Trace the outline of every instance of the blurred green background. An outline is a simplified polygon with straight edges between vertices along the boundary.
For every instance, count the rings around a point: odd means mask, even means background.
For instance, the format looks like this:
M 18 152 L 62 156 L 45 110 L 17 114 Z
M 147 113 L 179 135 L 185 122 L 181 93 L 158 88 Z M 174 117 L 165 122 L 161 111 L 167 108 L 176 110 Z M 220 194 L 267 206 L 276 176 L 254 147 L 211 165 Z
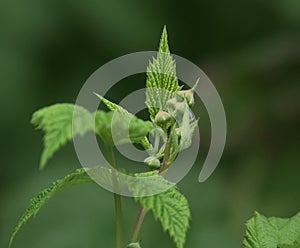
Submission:
M 39 108 L 58 102 L 74 102 L 83 82 L 101 65 L 119 56 L 132 52 L 157 49 L 159 37 L 165 23 L 168 28 L 171 51 L 188 59 L 200 66 L 213 81 L 222 98 L 227 115 L 228 127 L 227 145 L 219 167 L 208 181 L 199 185 L 197 178 L 209 144 L 210 131 L 208 118 L 204 108 L 199 100 L 195 111 L 200 115 L 200 128 L 202 140 L 199 160 L 180 184 L 183 193 L 188 197 L 192 212 L 192 222 L 185 247 L 217 247 L 230 248 L 241 247 L 244 230 L 244 222 L 257 210 L 269 216 L 289 217 L 300 210 L 300 131 L 300 0 L 272 1 L 260 0 L 244 1 L 233 0 L 225 1 L 102 1 L 90 0 L 82 1 L 34 0 L 16 1 L 0 0 L 0 71 L 1 79 L 0 102 L 1 119 L 0 216 L 0 247 L 7 247 L 9 236 L 21 213 L 27 205 L 30 198 L 54 180 L 80 167 L 72 145 L 68 144 L 52 159 L 44 171 L 38 172 L 39 157 L 42 150 L 42 132 L 36 132 L 29 122 L 33 112 Z M 114 247 L 114 221 L 112 195 L 96 185 L 91 184 L 74 187 L 61 192 L 44 207 L 37 218 L 30 221 L 16 237 L 14 247 L 37 248 L 59 248 Z M 142 234 L 142 247 L 175 247 L 149 213 L 146 219 Z M 145 77 L 136 77 L 119 86 L 119 91 L 109 94 L 112 100 L 119 101 L 132 89 L 144 87 Z M 124 206 L 127 240 L 133 226 L 138 206 L 130 199 L 124 199 Z

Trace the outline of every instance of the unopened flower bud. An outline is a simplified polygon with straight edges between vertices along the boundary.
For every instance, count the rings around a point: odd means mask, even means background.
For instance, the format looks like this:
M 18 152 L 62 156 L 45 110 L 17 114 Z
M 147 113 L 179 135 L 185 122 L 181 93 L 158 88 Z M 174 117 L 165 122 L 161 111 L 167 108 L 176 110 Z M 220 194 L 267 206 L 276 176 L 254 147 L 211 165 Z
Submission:
M 158 168 L 160 167 L 160 163 L 159 159 L 153 156 L 150 156 L 148 157 L 143 161 L 151 167 L 154 168 Z
M 167 101 L 166 105 L 169 112 L 174 116 L 182 115 L 185 111 L 185 109 L 186 107 L 184 102 L 181 102 L 175 97 Z
M 182 136 L 181 135 L 181 131 L 180 128 L 175 128 L 175 132 L 178 137 Z
M 194 105 L 194 90 L 192 89 L 188 90 L 184 90 L 177 92 L 177 95 L 182 98 L 185 99 L 186 99 L 187 102 L 189 106 L 190 107 Z
M 190 108 L 191 107 L 194 105 L 194 94 L 195 90 L 198 85 L 200 78 L 198 78 L 194 86 L 189 90 L 182 90 L 176 93 L 176 95 L 182 99 L 185 99 L 187 102 Z
M 172 117 L 168 112 L 162 110 L 158 110 L 160 111 L 156 114 L 154 122 L 158 125 L 160 125 L 158 126 L 166 125 L 171 121 Z

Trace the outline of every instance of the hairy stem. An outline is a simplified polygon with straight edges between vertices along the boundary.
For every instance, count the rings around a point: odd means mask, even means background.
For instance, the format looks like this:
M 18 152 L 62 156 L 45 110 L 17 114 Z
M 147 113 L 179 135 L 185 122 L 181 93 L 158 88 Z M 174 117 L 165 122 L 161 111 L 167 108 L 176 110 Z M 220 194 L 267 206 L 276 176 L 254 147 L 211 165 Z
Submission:
M 132 235 L 131 239 L 131 243 L 139 242 L 138 241 L 139 236 L 142 226 L 143 222 L 147 212 L 144 206 L 142 205 L 141 205 L 137 218 L 136 222 Z M 170 152 L 171 135 L 170 135 L 167 140 L 167 142 L 164 155 L 163 160 L 159 173 L 160 174 L 166 169 L 167 169 Z
M 116 223 L 116 248 L 123 248 L 123 225 L 122 214 L 121 197 L 119 194 L 115 193 L 114 194 L 115 213 Z M 116 168 L 116 166 L 113 151 L 112 147 L 107 147 L 108 155 L 109 162 L 113 168 Z M 113 173 L 113 186 L 115 190 L 116 192 L 118 188 L 118 181 L 117 183 L 116 173 Z

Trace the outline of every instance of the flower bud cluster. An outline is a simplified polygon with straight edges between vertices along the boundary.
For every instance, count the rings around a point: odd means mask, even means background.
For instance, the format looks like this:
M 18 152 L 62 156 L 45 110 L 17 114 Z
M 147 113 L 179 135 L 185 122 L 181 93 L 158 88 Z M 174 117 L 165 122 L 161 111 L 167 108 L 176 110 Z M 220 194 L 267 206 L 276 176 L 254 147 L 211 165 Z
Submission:
M 157 126 L 157 130 L 161 130 L 166 137 L 171 137 L 171 149 L 170 160 L 173 161 L 176 157 L 178 153 L 181 149 L 185 149 L 190 146 L 191 140 L 192 135 L 197 124 L 197 120 L 195 121 L 192 113 L 189 108 L 195 104 L 194 96 L 194 92 L 198 82 L 198 80 L 195 85 L 192 89 L 188 90 L 183 90 L 176 92 L 172 98 L 167 101 L 163 109 L 160 109 L 152 121 Z M 161 149 L 154 147 L 149 157 L 144 160 L 150 167 L 156 169 L 160 168 L 161 164 Z

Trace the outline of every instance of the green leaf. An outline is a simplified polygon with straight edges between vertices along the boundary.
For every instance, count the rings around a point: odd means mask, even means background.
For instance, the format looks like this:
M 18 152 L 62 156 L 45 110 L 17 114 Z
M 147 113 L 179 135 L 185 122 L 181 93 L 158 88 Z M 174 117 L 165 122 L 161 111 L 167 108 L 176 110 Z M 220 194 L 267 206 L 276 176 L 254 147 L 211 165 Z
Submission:
M 14 229 L 10 239 L 9 248 L 11 245 L 15 236 L 21 228 L 30 218 L 35 216 L 49 199 L 51 199 L 55 194 L 64 189 L 78 184 L 94 182 L 86 172 L 87 170 L 95 176 L 97 176 L 98 181 L 101 181 L 102 184 L 112 185 L 112 170 L 102 167 L 97 167 L 91 168 L 86 169 L 82 168 L 78 169 L 74 172 L 66 176 L 65 177 L 54 182 L 47 188 L 42 191 L 33 198 L 31 200 L 29 205 L 20 218 L 15 228 Z
M 129 178 L 128 177 L 127 182 L 129 189 L 133 194 L 135 196 L 153 195 L 157 193 L 158 192 L 163 192 L 172 187 L 176 185 L 175 183 L 172 183 L 166 180 L 160 175 L 159 176 L 158 171 L 153 171 L 146 172 L 140 173 L 136 173 L 132 175 L 134 176 Z M 136 180 L 135 177 L 144 178 L 146 179 L 144 180 Z M 136 197 L 137 201 L 140 197 Z
M 108 144 L 112 144 L 137 143 L 141 144 L 147 149 L 151 146 L 146 136 L 150 131 L 154 129 L 152 122 L 148 121 L 144 121 L 138 118 L 126 110 L 122 107 L 106 99 L 97 93 L 93 93 L 98 97 L 104 102 L 104 104 L 112 111 L 105 117 L 103 116 L 104 114 L 98 111 L 96 115 L 96 124 L 97 128 L 96 131 L 104 141 Z M 112 131 L 112 122 L 114 124 L 114 128 Z M 112 136 L 112 132 L 114 132 L 114 136 Z M 102 120 L 105 119 L 105 121 Z
M 77 170 L 73 173 L 68 175 L 62 179 L 60 179 L 52 183 L 49 187 L 42 191 L 30 201 L 30 203 L 28 207 L 22 215 L 18 222 L 17 226 L 15 227 L 10 239 L 10 242 L 9 247 L 10 247 L 14 238 L 17 233 L 26 222 L 32 217 L 36 215 L 44 204 L 58 192 L 65 188 L 81 183 L 92 182 L 92 179 L 88 176 L 83 168 Z
M 151 118 L 154 119 L 159 109 L 166 110 L 166 102 L 173 97 L 174 93 L 180 90 L 180 88 L 178 84 L 178 80 L 176 76 L 176 66 L 175 61 L 171 55 L 168 44 L 167 31 L 165 26 L 160 39 L 159 50 L 156 58 L 153 58 L 153 61 L 149 63 L 147 70 L 147 80 L 146 84 L 147 88 L 146 95 L 146 103 L 148 107 Z
M 280 245 L 277 247 L 282 248 L 300 248 L 300 238 L 299 236 L 298 240 L 291 245 Z
M 246 248 L 283 248 L 299 248 L 300 242 L 300 213 L 289 219 L 278 218 L 274 217 L 268 218 L 256 212 L 253 218 L 252 218 L 246 223 L 247 228 L 246 235 L 243 243 Z
M 127 111 L 127 110 L 120 106 L 110 101 L 97 93 L 94 92 L 94 93 L 108 108 L 112 111 L 114 111 L 126 114 L 133 115 L 131 114 Z
M 153 196 L 143 197 L 138 200 L 143 205 L 144 205 L 147 210 L 151 210 L 153 213 L 155 218 L 161 222 L 164 231 L 168 231 L 173 240 L 178 248 L 183 248 L 186 239 L 186 235 L 189 225 L 190 216 L 191 216 L 189 207 L 188 202 L 184 195 L 179 192 L 178 188 L 175 186 L 163 193 L 158 194 Z
M 300 236 L 300 213 L 298 213 L 298 214 L 291 218 L 286 221 L 285 225 L 280 228 L 280 235 L 279 244 L 286 245 L 293 245 L 297 242 L 299 246 Z
M 114 144 L 111 133 L 111 125 L 113 114 L 113 112 L 105 112 L 99 109 L 96 113 L 95 122 L 93 121 L 94 115 L 84 108 L 76 105 L 76 115 L 73 115 L 75 105 L 66 103 L 62 103 L 43 108 L 34 113 L 31 121 L 37 128 L 42 130 L 45 132 L 44 139 L 44 149 L 41 157 L 40 168 L 43 169 L 48 161 L 59 148 L 69 141 L 76 135 L 83 135 L 89 131 L 96 132 L 103 140 L 107 144 L 111 145 L 129 143 L 129 142 L 136 143 L 141 143 L 145 147 L 150 145 L 146 136 L 153 128 L 152 122 L 144 121 L 136 117 L 131 115 L 131 118 L 129 128 L 129 138 L 128 135 L 128 126 L 126 126 L 122 114 L 116 124 L 117 126 L 117 134 L 115 137 Z M 75 126 L 72 129 L 72 120 Z M 95 123 L 95 128 L 93 124 L 93 123 Z
M 45 132 L 44 139 L 44 149 L 41 157 L 40 164 L 40 169 L 44 168 L 47 162 L 60 147 L 64 145 L 67 141 L 72 139 L 74 135 L 78 134 L 83 135 L 89 130 L 93 130 L 92 121 L 89 121 L 92 117 L 91 113 L 82 107 L 78 107 L 78 113 L 77 118 L 75 122 L 74 134 L 72 128 L 72 120 L 73 118 L 74 104 L 62 103 L 43 108 L 39 110 L 34 113 L 31 122 L 37 129 L 41 129 Z
M 246 225 L 247 227 L 246 235 L 245 239 L 243 243 L 245 248 L 277 248 L 278 240 L 278 235 L 275 227 L 271 225 L 266 217 L 256 212 L 253 218 L 252 218 L 248 221 Z
M 129 117 L 127 114 L 115 114 L 112 112 L 105 113 L 105 112 L 98 111 L 96 114 L 96 132 L 103 140 L 107 144 L 111 145 L 115 145 L 129 143 L 138 143 L 143 145 L 146 147 L 149 143 L 147 138 L 147 134 L 154 128 L 152 123 L 149 121 L 144 121 L 134 116 Z M 112 120 L 114 124 L 114 129 L 112 129 Z M 114 132 L 114 135 L 111 133 Z
M 176 186 L 173 186 L 166 191 L 152 196 L 140 197 L 135 199 L 142 204 L 149 212 L 150 209 L 153 213 L 156 220 L 157 218 L 161 223 L 164 231 L 168 231 L 174 242 L 177 248 L 183 248 L 186 238 L 186 234 L 189 227 L 189 223 L 191 215 L 188 202 L 184 195 L 180 193 Z M 153 179 L 157 187 L 169 185 L 175 185 L 167 181 L 162 177 L 155 172 L 149 172 L 147 173 L 143 173 L 135 174 L 135 176 L 144 177 L 156 175 Z M 130 189 L 136 193 L 138 190 L 139 194 L 144 188 L 140 185 L 129 185 Z

